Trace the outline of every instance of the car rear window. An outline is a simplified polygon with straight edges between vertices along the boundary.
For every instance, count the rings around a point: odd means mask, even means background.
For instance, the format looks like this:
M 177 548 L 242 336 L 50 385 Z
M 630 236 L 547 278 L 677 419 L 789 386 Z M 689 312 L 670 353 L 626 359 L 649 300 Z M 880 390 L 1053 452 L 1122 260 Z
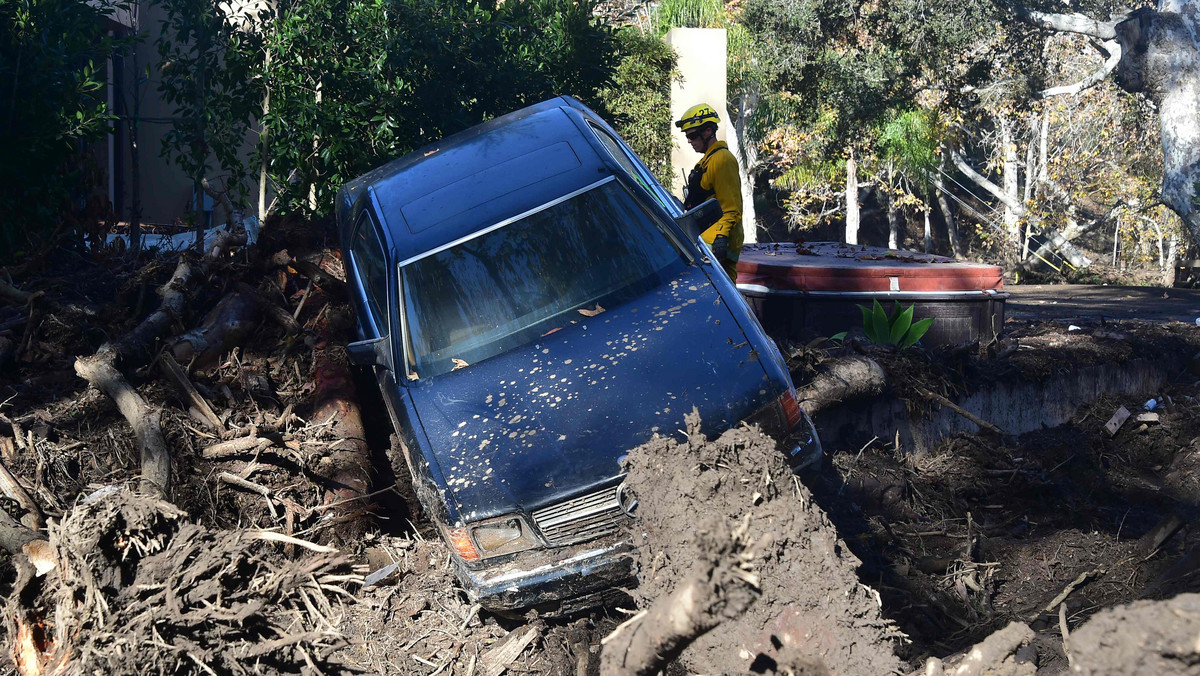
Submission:
M 679 274 L 687 260 L 643 206 L 618 182 L 611 179 L 567 199 L 542 208 L 513 221 L 409 263 L 401 269 L 410 365 L 418 378 L 436 376 L 529 343 L 571 324 L 588 322 L 589 318 L 638 296 Z

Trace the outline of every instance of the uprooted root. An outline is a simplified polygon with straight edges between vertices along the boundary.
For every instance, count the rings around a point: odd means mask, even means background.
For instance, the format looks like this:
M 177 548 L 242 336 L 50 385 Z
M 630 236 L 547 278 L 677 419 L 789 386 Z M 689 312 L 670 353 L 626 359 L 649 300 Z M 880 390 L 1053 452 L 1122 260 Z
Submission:
M 8 615 L 18 619 L 12 635 L 19 637 L 15 657 L 21 674 L 162 673 L 183 674 L 350 673 L 335 657 L 347 643 L 334 627 L 342 614 L 338 596 L 349 596 L 342 585 L 359 579 L 341 556 L 321 553 L 287 561 L 250 530 L 213 531 L 186 521 L 184 513 L 167 503 L 121 490 L 110 490 L 82 502 L 48 530 L 59 568 L 42 579 L 39 596 L 25 594 L 23 611 Z M 49 614 L 40 618 L 30 607 Z

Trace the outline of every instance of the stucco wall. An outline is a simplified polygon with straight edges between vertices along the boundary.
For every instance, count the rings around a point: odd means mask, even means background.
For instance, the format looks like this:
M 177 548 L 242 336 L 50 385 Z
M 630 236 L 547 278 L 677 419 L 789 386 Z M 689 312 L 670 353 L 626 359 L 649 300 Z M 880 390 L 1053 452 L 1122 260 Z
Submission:
M 672 120 L 678 120 L 688 108 L 698 103 L 707 103 L 716 109 L 722 121 L 718 129 L 718 139 L 726 140 L 727 121 L 729 117 L 726 107 L 726 58 L 727 44 L 726 31 L 722 29 L 676 28 L 667 33 L 666 40 L 676 51 L 682 82 L 673 82 L 671 96 Z M 685 174 L 690 171 L 700 157 L 686 142 L 684 135 L 673 128 L 674 145 L 671 156 L 673 175 L 671 189 L 677 195 L 682 196 Z

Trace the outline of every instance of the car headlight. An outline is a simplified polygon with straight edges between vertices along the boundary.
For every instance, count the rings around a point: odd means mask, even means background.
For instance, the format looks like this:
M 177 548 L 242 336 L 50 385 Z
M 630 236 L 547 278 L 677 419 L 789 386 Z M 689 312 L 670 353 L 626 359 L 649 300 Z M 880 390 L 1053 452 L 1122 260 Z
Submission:
M 481 559 L 522 551 L 539 545 L 537 538 L 521 517 L 510 516 L 477 525 L 469 526 L 470 535 Z

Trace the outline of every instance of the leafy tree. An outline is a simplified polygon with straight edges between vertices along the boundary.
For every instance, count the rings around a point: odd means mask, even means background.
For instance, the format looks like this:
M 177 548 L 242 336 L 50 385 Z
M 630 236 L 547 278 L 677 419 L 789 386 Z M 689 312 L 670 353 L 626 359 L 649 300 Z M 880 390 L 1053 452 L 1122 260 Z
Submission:
M 952 105 L 962 90 L 975 85 L 981 76 L 980 60 L 987 52 L 968 57 L 969 49 L 979 44 L 991 27 L 987 18 L 994 13 L 983 0 L 959 0 L 950 6 L 932 6 L 912 0 L 877 3 L 840 3 L 829 0 L 748 0 L 741 18 L 754 38 L 759 57 L 766 68 L 771 94 L 762 104 L 772 122 L 762 128 L 762 139 L 773 156 L 771 161 L 786 177 L 789 167 L 826 165 L 833 157 L 846 164 L 845 197 L 848 241 L 857 242 L 859 167 L 886 178 L 886 166 L 895 164 L 878 145 L 881 129 L 889 119 L 915 109 L 918 92 L 939 95 L 933 105 Z M 809 175 L 829 176 L 827 171 L 803 171 Z M 820 217 L 832 212 L 822 208 Z
M 111 116 L 103 97 L 103 62 L 113 49 L 124 46 L 102 33 L 102 18 L 115 7 L 115 3 L 80 0 L 7 0 L 0 5 L 0 177 L 0 261 L 12 261 L 24 251 L 29 238 L 50 233 L 72 207 L 72 198 L 82 198 L 88 188 L 81 170 L 84 144 L 106 135 Z
M 231 14 L 228 5 L 210 0 L 156 0 L 167 14 L 156 43 L 161 61 L 160 91 L 164 100 L 176 106 L 176 121 L 163 139 L 162 156 L 176 161 L 193 182 L 193 216 L 197 230 L 197 247 L 201 247 L 205 225 L 201 216 L 201 206 L 213 158 L 228 178 L 226 191 L 238 194 L 244 188 L 247 172 L 239 156 L 261 98 L 255 73 L 259 66 L 258 32 L 247 30 L 246 18 Z
M 670 106 L 671 79 L 677 76 L 675 53 L 663 40 L 630 25 L 617 31 L 619 61 L 611 85 L 601 90 L 597 97 L 603 107 L 600 111 L 661 181 L 669 186 L 673 178 L 670 157 L 672 146 L 672 122 Z
M 617 48 L 610 30 L 593 22 L 591 2 L 567 0 L 490 1 L 454 0 L 293 0 L 281 3 L 274 16 L 265 16 L 265 45 L 270 61 L 264 81 L 270 96 L 269 109 L 262 117 L 266 172 L 284 210 L 326 213 L 340 184 L 380 164 L 430 142 L 490 118 L 563 92 L 591 102 L 612 74 Z

